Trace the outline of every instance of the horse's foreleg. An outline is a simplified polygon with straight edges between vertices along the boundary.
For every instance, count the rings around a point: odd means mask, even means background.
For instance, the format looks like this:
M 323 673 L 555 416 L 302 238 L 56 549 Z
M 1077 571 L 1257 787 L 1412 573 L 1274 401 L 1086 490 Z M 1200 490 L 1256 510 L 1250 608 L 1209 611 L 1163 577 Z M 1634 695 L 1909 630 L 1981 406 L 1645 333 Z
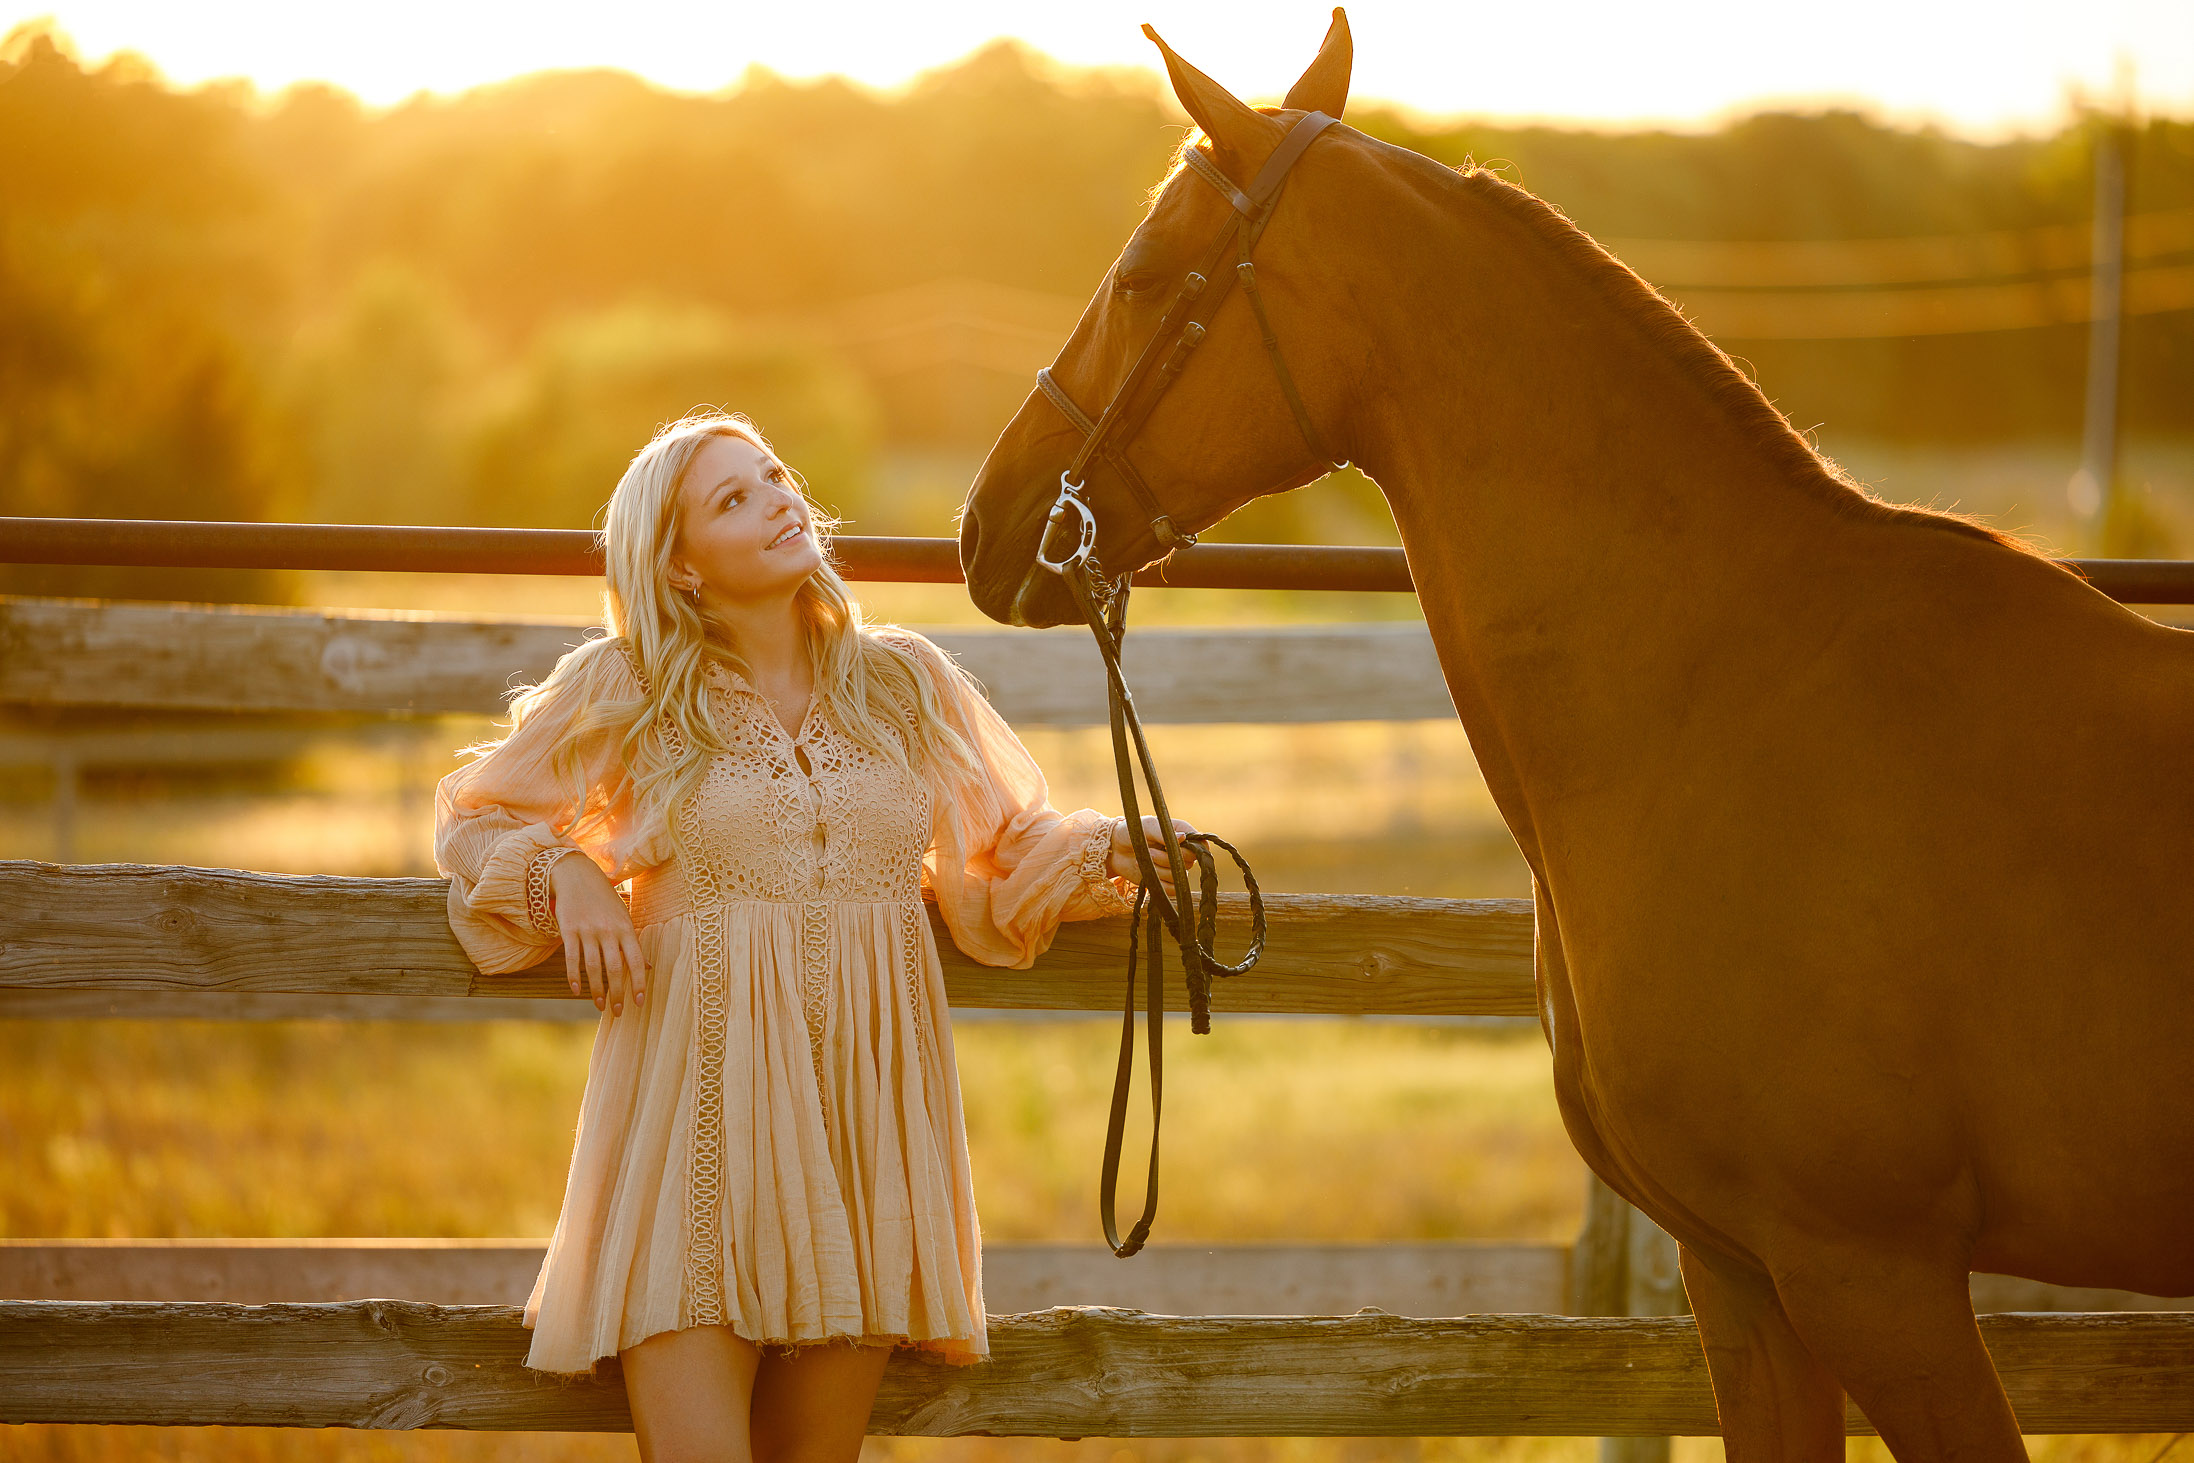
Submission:
M 1964 1266 L 1854 1247 L 1823 1254 L 1777 1278 L 1777 1288 L 1789 1316 L 1810 1349 L 1832 1369 L 1900 1463 L 1934 1463 L 1938 1460 L 2024 1460 L 2028 1457 L 2013 1413 L 1975 1322 Z
M 1834 1377 L 1813 1357 L 1792 1326 L 1768 1277 L 1761 1273 L 1704 1255 L 1685 1245 L 1680 1251 L 1682 1277 L 1701 1332 L 1728 1460 L 1737 1463 L 1838 1463 L 1845 1455 L 1843 1394 Z

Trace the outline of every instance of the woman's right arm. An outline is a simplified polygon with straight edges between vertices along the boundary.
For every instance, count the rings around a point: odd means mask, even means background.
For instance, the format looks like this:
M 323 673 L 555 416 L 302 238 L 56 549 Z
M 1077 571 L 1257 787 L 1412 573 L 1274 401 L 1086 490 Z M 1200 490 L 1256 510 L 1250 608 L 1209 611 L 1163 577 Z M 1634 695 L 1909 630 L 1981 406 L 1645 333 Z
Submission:
M 449 916 L 453 931 L 482 973 L 510 972 L 536 965 L 562 943 L 575 990 L 582 968 L 596 981 L 613 980 L 612 964 L 639 968 L 637 940 L 611 882 L 632 872 L 617 863 L 632 835 L 629 790 L 615 730 L 593 731 L 576 748 L 576 764 L 559 765 L 558 751 L 573 737 L 577 720 L 588 708 L 606 701 L 638 701 L 644 692 L 622 645 L 595 640 L 566 656 L 505 741 L 444 777 L 436 789 L 436 864 L 450 880 Z

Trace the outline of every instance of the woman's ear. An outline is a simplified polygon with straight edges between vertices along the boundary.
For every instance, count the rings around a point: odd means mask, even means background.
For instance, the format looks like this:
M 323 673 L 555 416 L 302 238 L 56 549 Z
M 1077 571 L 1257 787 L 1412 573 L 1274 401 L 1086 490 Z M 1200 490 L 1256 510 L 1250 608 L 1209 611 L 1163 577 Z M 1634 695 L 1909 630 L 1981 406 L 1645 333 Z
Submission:
M 1351 34 L 1343 8 L 1335 7 L 1328 31 L 1314 60 L 1287 94 L 1282 105 L 1288 109 L 1322 112 L 1337 119 L 1341 117 L 1346 103 L 1351 75 L 1353 50 Z
M 1218 151 L 1250 156 L 1273 145 L 1278 135 L 1278 123 L 1247 106 L 1207 76 L 1180 58 L 1147 23 L 1142 30 L 1162 52 L 1173 89 L 1185 110 L 1211 140 Z

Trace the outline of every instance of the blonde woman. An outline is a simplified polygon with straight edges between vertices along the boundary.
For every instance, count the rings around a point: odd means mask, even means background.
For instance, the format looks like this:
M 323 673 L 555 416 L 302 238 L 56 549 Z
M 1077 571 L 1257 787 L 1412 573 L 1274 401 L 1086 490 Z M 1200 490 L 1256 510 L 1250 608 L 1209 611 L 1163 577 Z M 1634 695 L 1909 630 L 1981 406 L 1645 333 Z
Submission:
M 620 1355 L 642 1458 L 848 1463 L 856 1457 L 889 1349 L 906 1346 L 954 1363 L 986 1354 L 978 1232 L 940 964 L 921 901 L 932 896 L 955 943 L 977 961 L 1023 969 L 1048 946 L 1060 922 L 1124 910 L 1133 836 L 1120 819 L 1051 809 L 1042 773 L 970 680 L 919 634 L 867 625 L 828 562 L 821 518 L 792 472 L 745 419 L 708 414 L 666 428 L 633 459 L 606 510 L 608 636 L 580 646 L 515 702 L 511 732 L 440 783 L 436 862 L 449 877 L 451 926 L 483 973 L 521 970 L 562 949 L 575 993 L 583 980 L 601 1011 L 561 1216 L 527 1309 L 531 1368 L 573 1374 Z

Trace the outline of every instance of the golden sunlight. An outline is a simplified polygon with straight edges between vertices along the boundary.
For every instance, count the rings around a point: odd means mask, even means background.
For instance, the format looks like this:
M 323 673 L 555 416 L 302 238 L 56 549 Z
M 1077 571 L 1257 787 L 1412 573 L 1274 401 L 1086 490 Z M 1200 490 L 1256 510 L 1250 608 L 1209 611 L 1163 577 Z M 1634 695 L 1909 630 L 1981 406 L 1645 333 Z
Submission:
M 1350 9 L 1359 44 L 1355 93 L 1428 113 L 1621 125 L 1704 125 L 1739 109 L 1857 105 L 1904 122 L 1931 121 L 1973 136 L 2055 127 L 2077 99 L 2119 94 L 2148 112 L 2179 113 L 2194 105 L 2194 8 L 2175 0 L 2113 0 L 2091 5 L 1865 0 L 1839 5 L 1690 0 L 1646 7 L 1611 0 L 1493 8 L 1420 0 L 1364 0 Z M 1138 25 L 1149 20 L 1182 52 L 1246 95 L 1277 94 L 1325 27 L 1327 0 L 1274 0 L 1252 7 L 1220 0 L 1054 6 L 987 0 L 758 6 L 636 0 L 609 11 L 566 1 L 519 6 L 487 0 L 390 0 L 377 4 L 220 0 L 180 7 L 160 0 L 5 0 L 0 29 L 46 14 L 91 57 L 134 50 L 180 84 L 240 76 L 269 91 L 305 80 L 328 80 L 378 105 L 425 90 L 446 93 L 543 69 L 616 66 L 676 89 L 713 93 L 758 66 L 795 79 L 836 74 L 888 89 L 1005 36 L 1075 66 L 1155 67 Z

